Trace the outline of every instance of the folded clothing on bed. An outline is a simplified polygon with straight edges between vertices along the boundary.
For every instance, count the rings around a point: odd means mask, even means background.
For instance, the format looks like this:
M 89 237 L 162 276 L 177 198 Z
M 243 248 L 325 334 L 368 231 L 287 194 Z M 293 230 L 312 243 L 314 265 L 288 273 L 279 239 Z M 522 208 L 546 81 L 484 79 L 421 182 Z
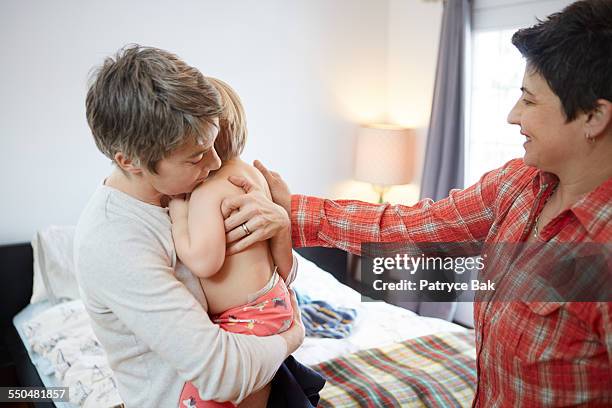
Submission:
M 311 300 L 308 296 L 295 291 L 298 303 L 300 307 L 302 318 L 305 328 L 306 336 L 311 337 L 330 338 L 341 339 L 349 336 L 353 327 L 357 313 L 356 309 L 340 307 L 335 307 L 324 301 L 316 300 Z

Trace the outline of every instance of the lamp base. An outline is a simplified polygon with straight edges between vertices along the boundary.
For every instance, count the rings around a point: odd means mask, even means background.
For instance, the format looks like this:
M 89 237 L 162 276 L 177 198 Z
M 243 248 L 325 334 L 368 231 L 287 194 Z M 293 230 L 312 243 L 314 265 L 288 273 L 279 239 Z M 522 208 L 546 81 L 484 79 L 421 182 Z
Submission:
M 385 193 L 391 188 L 389 186 L 373 184 L 373 188 L 379 196 L 378 201 L 379 204 L 383 204 L 385 202 L 384 197 Z

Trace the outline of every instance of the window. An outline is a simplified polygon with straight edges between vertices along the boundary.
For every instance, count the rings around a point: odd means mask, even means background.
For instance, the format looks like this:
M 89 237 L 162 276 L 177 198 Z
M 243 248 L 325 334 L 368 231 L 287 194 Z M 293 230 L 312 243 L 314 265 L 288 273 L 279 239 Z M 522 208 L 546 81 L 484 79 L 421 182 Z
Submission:
M 485 172 L 499 167 L 511 159 L 523 156 L 524 150 L 522 146 L 524 139 L 516 125 L 509 125 L 506 120 L 508 113 L 521 94 L 520 89 L 525 63 L 519 52 L 511 43 L 511 37 L 518 28 L 531 26 L 537 22 L 536 18 L 543 19 L 550 14 L 561 10 L 574 0 L 473 0 L 472 40 L 471 48 L 472 58 L 472 70 L 468 87 L 471 91 L 468 104 L 465 150 L 465 186 L 475 183 Z
M 471 107 L 469 115 L 469 128 L 466 139 L 465 186 L 470 185 L 477 181 L 485 172 L 499 167 L 509 160 L 523 155 L 523 139 L 517 126 L 508 124 L 506 120 L 508 113 L 521 94 L 520 90 L 525 64 L 524 60 L 518 51 L 511 43 L 511 38 L 516 29 L 506 29 L 493 31 L 482 31 L 473 33 L 471 93 Z

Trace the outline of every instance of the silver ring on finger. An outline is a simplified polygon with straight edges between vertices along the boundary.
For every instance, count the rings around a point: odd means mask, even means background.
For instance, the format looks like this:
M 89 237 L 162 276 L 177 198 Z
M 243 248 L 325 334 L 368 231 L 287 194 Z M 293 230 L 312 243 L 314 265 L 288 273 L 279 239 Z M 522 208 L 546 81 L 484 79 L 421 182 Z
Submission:
M 247 236 L 251 234 L 251 232 L 248 228 L 246 224 L 246 222 L 242 224 L 241 223 L 242 228 L 244 231 L 246 235 Z

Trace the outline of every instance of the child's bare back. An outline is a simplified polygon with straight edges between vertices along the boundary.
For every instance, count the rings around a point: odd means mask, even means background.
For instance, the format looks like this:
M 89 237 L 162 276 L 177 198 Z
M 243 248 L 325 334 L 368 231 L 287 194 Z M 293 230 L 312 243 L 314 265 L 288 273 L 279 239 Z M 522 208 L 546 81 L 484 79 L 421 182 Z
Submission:
M 192 192 L 188 207 L 184 204 L 174 209 L 176 221 L 173 225 L 173 235 L 177 252 L 182 260 L 200 279 L 201 286 L 206 296 L 209 314 L 218 315 L 235 307 L 247 304 L 258 296 L 271 280 L 275 271 L 275 264 L 268 241 L 258 242 L 239 253 L 225 257 L 225 233 L 221 205 L 222 199 L 245 193 L 227 180 L 229 176 L 241 176 L 247 179 L 270 198 L 270 193 L 265 179 L 257 169 L 237 158 L 224 162 L 222 167 L 207 179 Z M 261 408 L 265 407 L 271 389 L 269 383 L 266 387 L 252 394 L 240 404 L 239 408 Z M 188 383 L 182 395 L 198 395 Z M 292 313 L 288 308 L 285 316 Z M 183 217 L 177 215 L 183 211 Z M 285 287 L 283 281 L 281 287 Z
M 226 257 L 221 269 L 212 276 L 200 278 L 207 301 L 209 314 L 217 314 L 236 306 L 247 303 L 249 296 L 263 288 L 269 281 L 275 268 L 268 241 L 263 241 L 255 244 L 240 253 Z M 266 181 L 257 169 L 237 158 L 224 163 L 221 168 L 194 191 L 195 195 L 199 189 L 203 195 L 218 194 L 224 198 L 245 193 L 234 185 L 227 180 L 229 176 L 233 175 L 245 177 L 260 187 L 269 198 L 270 194 Z M 217 216 L 222 217 L 220 207 Z

